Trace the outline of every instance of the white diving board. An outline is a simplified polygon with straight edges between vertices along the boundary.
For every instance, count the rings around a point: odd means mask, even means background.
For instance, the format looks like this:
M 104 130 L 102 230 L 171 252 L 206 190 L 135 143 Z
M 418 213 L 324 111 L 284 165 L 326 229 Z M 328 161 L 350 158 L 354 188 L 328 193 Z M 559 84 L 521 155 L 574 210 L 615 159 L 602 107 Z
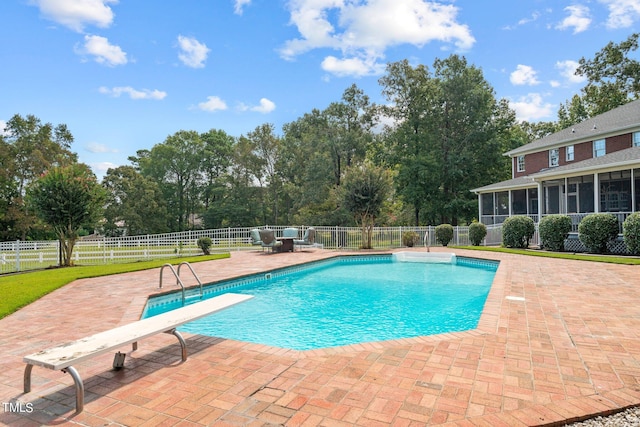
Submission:
M 73 377 L 76 387 L 76 413 L 82 412 L 84 403 L 84 386 L 78 372 L 71 366 L 88 359 L 111 351 L 128 344 L 133 344 L 133 350 L 137 350 L 137 341 L 162 332 L 174 334 L 182 346 L 182 360 L 186 362 L 187 356 L 186 343 L 176 328 L 184 324 L 206 316 L 251 299 L 254 296 L 231 293 L 226 293 L 213 298 L 128 324 L 121 326 L 78 340 L 41 351 L 24 357 L 23 361 L 26 365 L 24 375 L 24 393 L 30 392 L 31 386 L 31 369 L 36 366 L 67 372 Z

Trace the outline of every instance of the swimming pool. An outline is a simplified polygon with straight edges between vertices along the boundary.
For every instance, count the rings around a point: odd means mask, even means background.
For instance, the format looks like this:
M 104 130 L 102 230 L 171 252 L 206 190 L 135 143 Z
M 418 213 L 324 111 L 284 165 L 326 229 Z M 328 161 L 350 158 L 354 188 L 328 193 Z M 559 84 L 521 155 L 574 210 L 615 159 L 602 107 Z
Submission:
M 254 295 L 252 300 L 183 326 L 181 331 L 299 350 L 306 350 L 365 342 L 404 338 L 467 330 L 476 327 L 497 268 L 497 262 L 460 257 L 453 263 L 400 262 L 389 255 L 377 256 L 345 256 L 260 274 L 205 287 L 205 299 L 225 292 L 244 293 Z M 182 306 L 180 293 L 150 298 L 143 317 L 148 317 Z M 187 303 L 201 300 L 197 297 L 187 299 Z

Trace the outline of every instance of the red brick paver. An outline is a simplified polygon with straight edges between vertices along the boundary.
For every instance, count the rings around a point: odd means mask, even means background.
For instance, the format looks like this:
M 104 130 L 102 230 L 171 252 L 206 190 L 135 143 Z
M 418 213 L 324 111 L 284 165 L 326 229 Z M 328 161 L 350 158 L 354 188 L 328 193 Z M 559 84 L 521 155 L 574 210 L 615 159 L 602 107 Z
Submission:
M 418 426 L 425 425 L 472 426 L 556 425 L 640 404 L 640 267 L 456 250 L 459 255 L 497 259 L 501 262 L 477 330 L 303 352 L 188 334 L 189 359 L 182 364 L 176 338 L 163 334 L 141 341 L 137 352 L 128 351 L 124 370 L 112 371 L 112 355 L 97 357 L 76 366 L 86 385 L 85 412 L 74 414 L 74 383 L 68 374 L 33 367 L 32 393 L 22 393 L 25 355 L 138 319 L 148 295 L 158 293 L 158 270 L 75 281 L 0 321 L 0 423 L 11 425 L 111 425 L 154 426 L 160 425 L 267 426 Z M 256 251 L 235 253 L 227 260 L 193 264 L 205 283 L 337 255 L 331 251 L 316 250 L 295 253 L 267 255 Z M 8 410 L 18 403 L 35 410 L 18 413 Z

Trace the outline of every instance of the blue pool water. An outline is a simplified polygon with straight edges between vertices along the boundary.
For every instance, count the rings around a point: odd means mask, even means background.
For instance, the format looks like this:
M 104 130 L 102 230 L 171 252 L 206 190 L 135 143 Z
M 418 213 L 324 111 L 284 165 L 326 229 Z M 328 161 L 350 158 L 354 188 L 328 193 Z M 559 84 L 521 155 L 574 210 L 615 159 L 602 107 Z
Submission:
M 210 316 L 185 325 L 179 330 L 188 332 L 299 350 L 305 350 L 366 342 L 428 335 L 476 328 L 498 264 L 493 262 L 458 258 L 457 264 L 398 262 L 387 256 L 355 257 L 351 256 L 273 272 L 205 288 L 205 298 L 228 292 L 254 295 L 253 299 Z M 180 293 L 149 300 L 144 318 L 182 306 Z M 188 298 L 188 302 L 198 302 L 197 298 Z

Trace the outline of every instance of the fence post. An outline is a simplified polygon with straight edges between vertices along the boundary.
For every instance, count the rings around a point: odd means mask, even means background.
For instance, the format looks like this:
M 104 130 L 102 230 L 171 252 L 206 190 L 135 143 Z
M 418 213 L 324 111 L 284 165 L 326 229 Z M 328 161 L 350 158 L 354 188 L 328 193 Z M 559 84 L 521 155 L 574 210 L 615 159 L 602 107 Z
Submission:
M 20 269 L 20 240 L 16 240 L 16 255 L 15 259 L 16 265 L 16 271 L 18 272 L 22 271 Z

